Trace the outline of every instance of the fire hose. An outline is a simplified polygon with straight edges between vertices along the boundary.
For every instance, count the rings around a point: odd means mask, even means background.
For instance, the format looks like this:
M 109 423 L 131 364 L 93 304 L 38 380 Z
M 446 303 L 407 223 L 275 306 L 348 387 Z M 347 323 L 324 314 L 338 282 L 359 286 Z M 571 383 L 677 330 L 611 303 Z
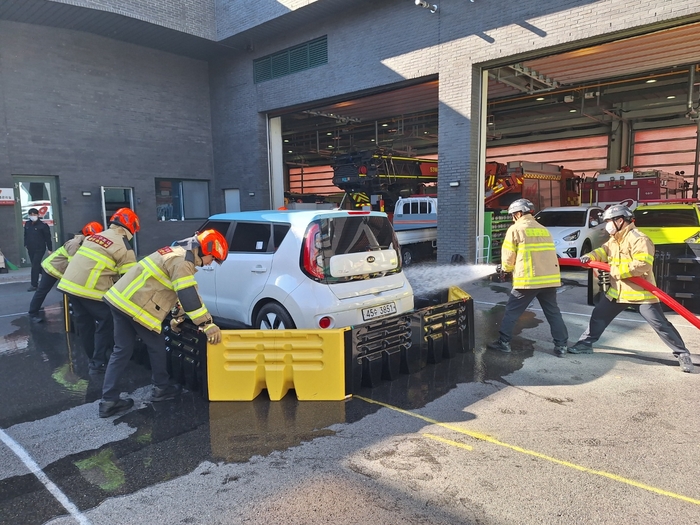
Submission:
M 700 329 L 700 319 L 670 296 L 657 287 L 640 277 L 631 277 L 626 279 L 650 292 L 670 308 L 682 316 L 698 329 Z M 565 266 L 591 268 L 609 272 L 611 267 L 606 263 L 595 261 L 584 263 L 577 259 L 565 258 L 559 258 L 560 266 Z

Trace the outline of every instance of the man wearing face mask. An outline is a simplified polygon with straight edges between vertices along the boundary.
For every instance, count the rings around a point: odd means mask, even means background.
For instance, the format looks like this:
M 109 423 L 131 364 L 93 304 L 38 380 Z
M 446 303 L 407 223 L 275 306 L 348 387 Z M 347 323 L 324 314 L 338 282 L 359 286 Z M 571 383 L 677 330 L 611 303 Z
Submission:
M 664 314 L 658 298 L 650 292 L 627 280 L 631 277 L 640 277 L 652 284 L 656 285 L 652 269 L 655 250 L 653 242 L 635 227 L 633 214 L 625 205 L 613 205 L 606 210 L 603 216 L 606 229 L 611 238 L 599 248 L 581 257 L 581 262 L 597 261 L 606 262 L 610 265 L 611 286 L 594 308 L 587 329 L 576 344 L 568 349 L 571 354 L 593 353 L 593 345 L 616 316 L 631 305 L 638 305 L 640 314 L 652 327 L 678 360 L 683 372 L 693 372 L 693 365 L 690 354 L 677 330 L 667 319 Z
M 27 291 L 36 291 L 38 286 L 42 260 L 46 250 L 50 255 L 52 252 L 51 234 L 49 226 L 39 218 L 39 212 L 35 207 L 28 210 L 28 220 L 25 224 L 24 229 L 24 245 L 27 250 L 31 267 L 31 285 Z

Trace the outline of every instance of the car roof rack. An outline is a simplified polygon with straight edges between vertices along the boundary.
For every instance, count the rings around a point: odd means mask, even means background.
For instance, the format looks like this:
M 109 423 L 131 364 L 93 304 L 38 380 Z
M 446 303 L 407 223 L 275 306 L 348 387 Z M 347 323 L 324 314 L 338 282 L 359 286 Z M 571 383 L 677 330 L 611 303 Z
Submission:
M 695 204 L 700 203 L 700 199 L 685 198 L 687 199 L 664 199 L 642 200 L 637 201 L 640 204 Z

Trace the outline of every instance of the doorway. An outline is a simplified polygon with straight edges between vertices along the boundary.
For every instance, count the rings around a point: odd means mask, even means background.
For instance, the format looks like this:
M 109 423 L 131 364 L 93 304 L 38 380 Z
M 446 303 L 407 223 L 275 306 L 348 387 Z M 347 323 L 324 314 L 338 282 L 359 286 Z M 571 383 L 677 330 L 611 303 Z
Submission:
M 240 189 L 224 189 L 225 207 L 225 212 L 229 213 L 234 212 L 241 212 L 240 201 Z
M 125 207 L 129 208 L 135 211 L 134 206 L 133 188 L 129 187 L 111 187 L 101 186 L 102 206 L 103 225 L 107 228 L 109 218 L 119 209 Z M 138 242 L 137 238 L 138 234 L 135 234 L 131 242 L 132 247 L 136 255 L 138 255 Z
M 35 207 L 39 212 L 39 218 L 49 226 L 54 250 L 60 247 L 63 241 L 60 216 L 60 203 L 58 189 L 57 177 L 49 176 L 13 176 L 15 192 L 15 198 L 19 197 L 20 207 L 16 209 L 16 227 L 20 257 L 20 265 L 24 267 L 31 265 L 24 244 L 24 225 L 28 218 L 28 210 Z

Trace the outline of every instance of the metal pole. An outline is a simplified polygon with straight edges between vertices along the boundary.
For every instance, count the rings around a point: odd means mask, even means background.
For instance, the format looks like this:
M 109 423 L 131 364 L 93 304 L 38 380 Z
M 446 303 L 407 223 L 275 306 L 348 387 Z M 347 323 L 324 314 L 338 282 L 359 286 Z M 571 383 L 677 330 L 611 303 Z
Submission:
M 695 159 L 694 168 L 693 183 L 692 196 L 693 200 L 698 198 L 698 180 L 699 172 L 698 174 L 700 159 L 700 119 L 696 120 L 697 125 L 696 140 Z

